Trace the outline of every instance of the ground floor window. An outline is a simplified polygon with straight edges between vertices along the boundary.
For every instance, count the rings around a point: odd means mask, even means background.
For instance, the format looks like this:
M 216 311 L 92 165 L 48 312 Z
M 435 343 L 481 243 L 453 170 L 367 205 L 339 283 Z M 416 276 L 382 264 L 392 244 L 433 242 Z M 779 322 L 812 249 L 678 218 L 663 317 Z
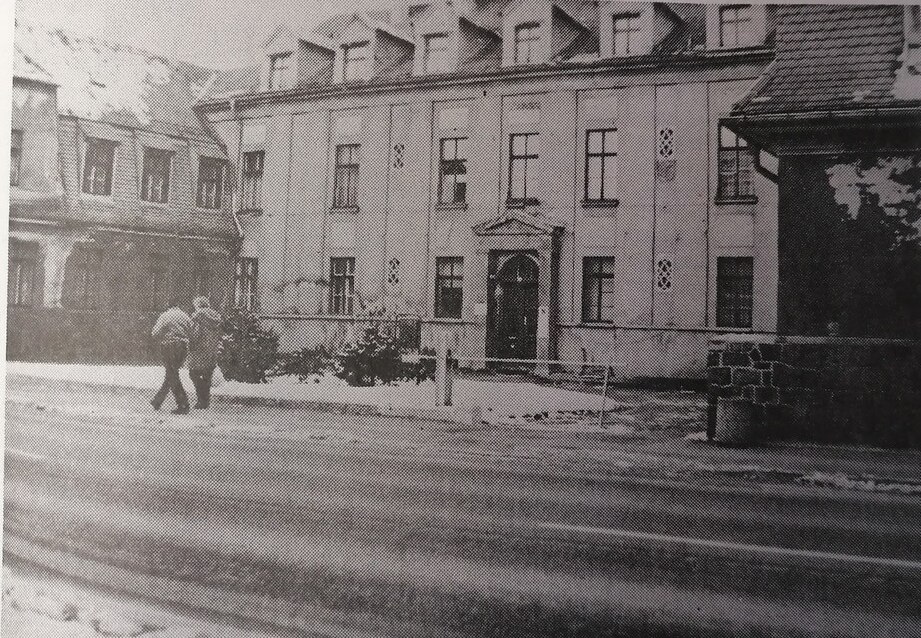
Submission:
M 146 310 L 163 310 L 169 301 L 169 288 L 168 284 L 169 268 L 169 259 L 167 255 L 161 254 L 151 254 L 149 258 L 148 267 L 143 283 L 146 294 L 145 304 Z
M 257 292 L 258 270 L 258 262 L 256 258 L 239 258 L 236 263 L 234 293 L 234 306 L 251 312 L 255 312 L 257 308 Z
M 354 277 L 355 259 L 351 257 L 331 258 L 330 267 L 330 313 L 337 315 L 351 315 L 354 311 Z
M 716 311 L 718 327 L 751 328 L 752 324 L 753 278 L 753 257 L 719 257 L 717 263 L 717 306 Z
M 441 257 L 436 259 L 435 302 L 435 316 L 442 318 L 461 318 L 462 312 L 463 257 Z
M 192 292 L 193 296 L 204 296 L 210 298 L 212 291 L 212 275 L 207 260 L 203 258 L 196 261 L 194 267 L 192 274 Z
M 98 307 L 102 256 L 101 251 L 95 248 L 76 246 L 68 262 L 65 278 L 66 285 L 64 297 L 68 305 L 75 308 L 90 309 Z
M 36 277 L 39 253 L 37 246 L 11 242 L 8 276 L 8 306 L 31 306 L 35 295 Z
M 583 293 L 582 318 L 584 322 L 614 322 L 614 316 L 616 290 L 615 285 L 615 259 L 611 257 L 584 257 L 583 262 Z

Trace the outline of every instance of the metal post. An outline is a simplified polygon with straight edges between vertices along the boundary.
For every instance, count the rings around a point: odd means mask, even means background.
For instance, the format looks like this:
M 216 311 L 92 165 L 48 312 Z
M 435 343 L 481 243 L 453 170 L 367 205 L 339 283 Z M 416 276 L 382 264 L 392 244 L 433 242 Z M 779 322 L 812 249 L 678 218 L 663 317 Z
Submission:
M 450 367 L 448 343 L 448 337 L 446 333 L 439 334 L 437 347 L 436 368 L 436 406 L 451 406 L 451 401 L 452 381 Z
M 602 400 L 598 423 L 599 427 L 603 427 L 603 423 L 606 409 L 606 403 L 610 374 L 611 366 L 610 364 L 605 367 L 605 369 Z

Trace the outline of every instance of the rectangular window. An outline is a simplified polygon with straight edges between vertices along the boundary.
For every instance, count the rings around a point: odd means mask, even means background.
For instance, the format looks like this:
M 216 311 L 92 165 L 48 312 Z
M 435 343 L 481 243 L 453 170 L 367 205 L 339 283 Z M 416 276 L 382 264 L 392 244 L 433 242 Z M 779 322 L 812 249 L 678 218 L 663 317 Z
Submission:
M 720 24 L 720 47 L 737 48 L 755 45 L 752 25 L 753 19 L 752 5 L 734 5 L 720 8 L 719 14 Z
M 262 195 L 263 172 L 265 152 L 261 151 L 243 152 L 241 207 L 242 212 L 260 212 L 262 207 L 261 201 Z
M 196 261 L 192 274 L 192 287 L 191 291 L 194 296 L 204 296 L 210 299 L 211 293 L 212 276 L 206 259 L 203 258 Z
M 753 279 L 753 257 L 719 257 L 717 261 L 717 327 L 752 328 Z
M 370 75 L 370 55 L 369 57 L 370 46 L 366 41 L 365 43 L 354 44 L 343 47 L 343 81 L 347 81 L 367 79 Z
M 258 307 L 257 289 L 258 275 L 258 262 L 256 258 L 240 258 L 236 261 L 234 284 L 234 306 L 254 313 Z
M 462 312 L 463 266 L 463 257 L 441 257 L 436 259 L 435 302 L 435 316 L 441 318 L 461 318 Z
M 449 40 L 447 34 L 433 34 L 425 37 L 424 44 L 424 48 L 423 69 L 425 73 L 441 73 L 449 71 L 448 48 Z
M 585 188 L 585 202 L 611 202 L 616 199 L 617 189 L 618 159 L 618 133 L 616 129 L 592 130 L 586 131 Z
M 290 88 L 293 84 L 292 80 L 293 74 L 293 70 L 291 64 L 292 56 L 289 52 L 285 54 L 273 55 L 270 59 L 269 90 L 280 90 Z
M 613 323 L 614 317 L 616 291 L 615 282 L 615 259 L 611 257 L 584 257 L 583 262 L 583 284 L 582 321 L 587 322 L 604 322 Z
M 719 132 L 717 199 L 728 200 L 742 200 L 754 198 L 753 175 L 754 157 L 745 140 L 740 138 L 727 128 L 721 126 Z
M 90 138 L 86 140 L 82 186 L 82 191 L 87 194 L 106 196 L 111 196 L 114 158 L 116 143 L 107 140 L 95 139 Z
M 22 131 L 14 129 L 11 132 L 11 151 L 10 174 L 10 185 L 18 185 L 20 179 L 21 159 L 22 135 Z
M 921 5 L 915 4 L 905 7 L 906 14 L 905 19 L 905 28 L 906 30 L 905 37 L 907 48 L 914 50 L 915 49 L 921 48 Z
M 443 204 L 458 204 L 466 202 L 467 179 L 467 138 L 445 138 L 440 141 L 440 165 L 439 188 L 439 202 Z
M 521 204 L 536 203 L 535 197 L 537 192 L 536 183 L 537 176 L 538 144 L 539 138 L 537 132 L 527 134 L 514 134 L 510 136 L 509 185 L 509 192 L 508 199 L 510 203 Z
M 143 283 L 146 296 L 146 310 L 162 310 L 169 301 L 168 279 L 169 269 L 169 256 L 162 254 L 151 254 L 149 257 L 147 273 Z
M 530 64 L 537 61 L 538 47 L 540 39 L 540 25 L 535 23 L 519 25 L 515 29 L 515 39 L 514 62 L 517 64 Z
M 359 154 L 360 146 L 356 144 L 338 145 L 336 149 L 334 179 L 333 207 L 340 208 L 350 208 L 357 207 L 357 197 L 359 166 Z
M 32 306 L 35 293 L 37 267 L 39 252 L 35 245 L 18 245 L 11 240 L 10 247 L 8 277 L 8 306 Z
M 331 258 L 330 263 L 330 313 L 334 315 L 352 315 L 354 310 L 354 276 L 355 258 Z
M 167 203 L 169 195 L 169 187 L 172 157 L 172 152 L 145 147 L 143 161 L 141 198 L 145 201 L 159 203 Z
M 74 308 L 88 309 L 96 308 L 98 304 L 98 292 L 101 272 L 102 254 L 100 250 L 92 247 L 78 246 L 74 250 L 67 264 L 67 273 L 65 273 L 65 281 L 69 281 L 69 286 L 65 297 Z
M 225 164 L 223 160 L 201 157 L 199 163 L 197 206 L 204 209 L 218 209 L 222 206 Z
M 639 49 L 640 27 L 640 16 L 636 14 L 613 15 L 612 48 L 612 54 L 615 56 L 627 56 L 636 54 Z

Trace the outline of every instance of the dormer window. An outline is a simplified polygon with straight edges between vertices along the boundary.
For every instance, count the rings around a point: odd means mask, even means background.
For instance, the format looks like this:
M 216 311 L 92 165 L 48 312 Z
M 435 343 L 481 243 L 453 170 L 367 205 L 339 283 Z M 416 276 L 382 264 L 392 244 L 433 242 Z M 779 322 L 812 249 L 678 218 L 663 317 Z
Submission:
M 286 53 L 271 56 L 270 61 L 269 84 L 269 90 L 281 90 L 289 88 L 293 85 L 293 79 L 292 56 L 290 53 Z
M 448 47 L 449 43 L 447 34 L 434 34 L 426 36 L 424 40 L 423 63 L 423 69 L 425 73 L 441 73 L 449 71 Z
M 623 14 L 613 16 L 612 47 L 612 55 L 617 56 L 626 56 L 633 55 L 639 52 L 639 43 L 641 31 L 640 18 L 640 14 Z
M 914 49 L 921 48 L 921 5 L 909 5 L 905 7 L 906 15 L 906 19 L 905 26 L 906 30 L 905 37 L 908 48 Z
M 370 47 L 368 42 L 354 44 L 343 47 L 343 81 L 350 81 L 367 79 L 370 75 Z
M 751 5 L 732 5 L 719 8 L 719 29 L 720 47 L 729 48 L 741 48 L 755 45 L 755 34 L 753 26 L 753 10 Z
M 515 29 L 515 41 L 514 60 L 515 64 L 529 64 L 534 63 L 537 59 L 540 36 L 540 25 L 536 23 L 530 23 L 517 26 Z

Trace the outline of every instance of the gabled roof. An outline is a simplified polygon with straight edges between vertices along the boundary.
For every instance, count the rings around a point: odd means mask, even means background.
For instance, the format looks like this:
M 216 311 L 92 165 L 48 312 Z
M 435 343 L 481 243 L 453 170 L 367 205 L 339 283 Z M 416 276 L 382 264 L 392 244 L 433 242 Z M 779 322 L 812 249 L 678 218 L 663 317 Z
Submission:
M 753 89 L 734 107 L 733 114 L 749 116 L 921 105 L 921 56 L 915 61 L 904 59 L 903 7 L 876 5 L 777 5 L 776 59 Z M 907 67 L 916 64 L 914 73 Z
M 13 77 L 46 84 L 54 84 L 54 81 L 50 74 L 22 51 L 18 45 L 14 45 L 13 72 Z
M 496 217 L 482 221 L 472 227 L 473 234 L 478 236 L 499 235 L 536 235 L 551 234 L 564 227 L 562 223 L 538 213 L 534 214 L 519 210 L 509 210 Z
M 186 63 L 170 60 L 154 54 L 122 45 L 75 35 L 59 29 L 50 29 L 17 20 L 15 32 L 16 58 L 30 69 L 41 69 L 57 87 L 58 110 L 62 114 L 134 127 L 151 129 L 183 136 L 209 137 L 192 107 L 212 71 Z

